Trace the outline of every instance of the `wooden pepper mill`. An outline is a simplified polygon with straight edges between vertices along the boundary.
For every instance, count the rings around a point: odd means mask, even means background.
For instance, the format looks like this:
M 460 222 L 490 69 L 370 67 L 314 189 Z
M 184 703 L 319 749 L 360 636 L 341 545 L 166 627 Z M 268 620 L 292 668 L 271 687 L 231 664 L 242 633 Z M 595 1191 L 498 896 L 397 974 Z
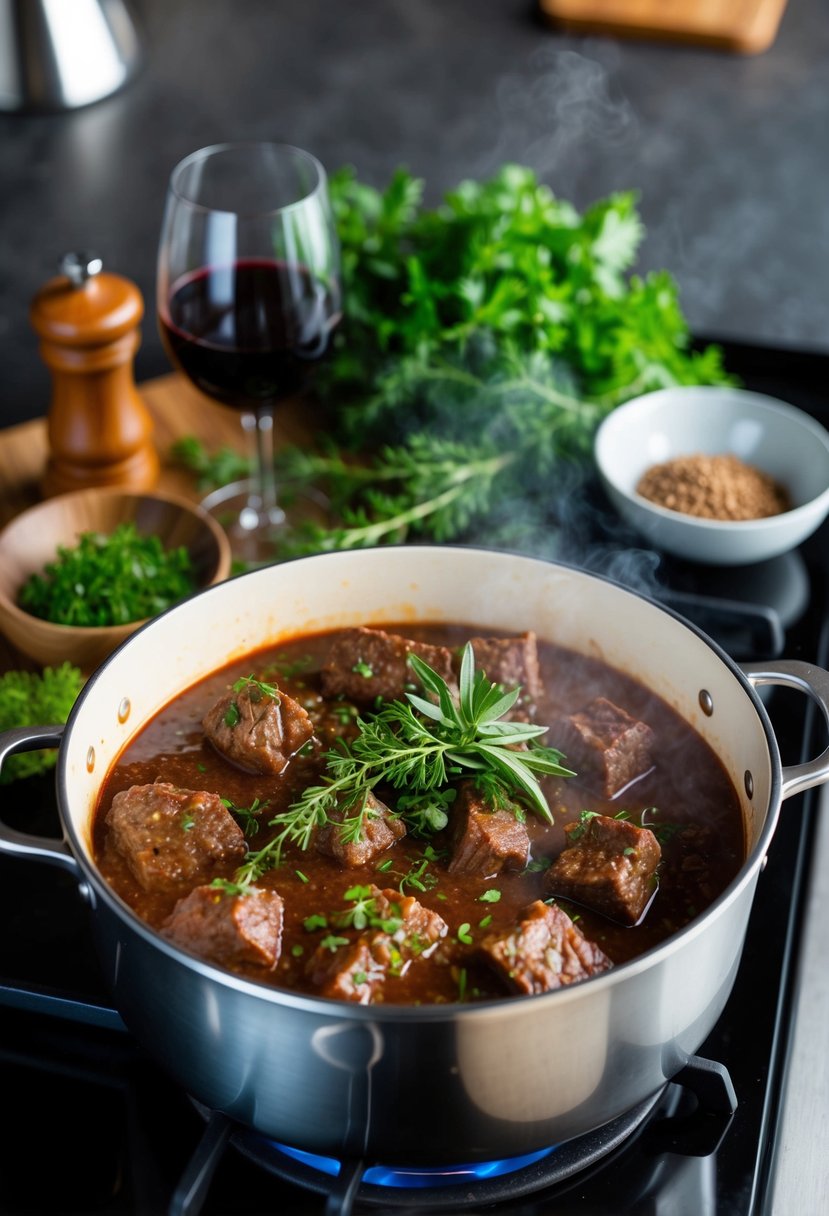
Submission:
M 140 343 L 139 325 L 144 311 L 142 296 L 133 282 L 114 274 L 102 273 L 101 258 L 73 252 L 61 261 L 61 276 L 47 282 L 31 303 L 30 320 L 41 341 L 39 350 L 52 375 L 52 395 L 48 415 L 49 456 L 41 488 L 45 496 L 93 486 L 121 487 L 141 491 L 153 488 L 159 477 L 159 459 L 152 442 L 153 421 L 134 384 L 133 357 Z

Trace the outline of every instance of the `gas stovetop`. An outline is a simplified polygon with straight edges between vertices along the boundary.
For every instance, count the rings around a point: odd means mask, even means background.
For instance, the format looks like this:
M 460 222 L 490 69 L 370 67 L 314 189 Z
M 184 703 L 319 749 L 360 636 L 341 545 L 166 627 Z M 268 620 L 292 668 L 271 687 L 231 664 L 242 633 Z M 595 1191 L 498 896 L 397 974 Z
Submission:
M 523 1160 L 416 1174 L 387 1169 L 382 1162 L 337 1162 L 309 1158 L 206 1111 L 181 1092 L 144 1055 L 109 1004 L 88 933 L 87 911 L 69 874 L 27 861 L 0 857 L 0 1076 L 7 1117 L 0 1147 L 0 1214 L 71 1213 L 136 1216 L 250 1216 L 268 1213 L 448 1212 L 454 1210 L 548 1216 L 606 1216 L 623 1210 L 633 1216 L 745 1216 L 768 1211 L 791 1039 L 799 947 L 818 796 L 810 791 L 786 801 L 759 881 L 738 976 L 723 1015 L 695 1058 L 663 1092 L 596 1133 Z M 737 660 L 791 656 L 827 665 L 827 527 L 796 553 L 739 572 L 692 567 L 643 553 L 615 529 L 591 550 L 592 569 L 638 585 L 646 568 L 649 592 L 705 630 Z M 829 407 L 818 395 L 829 361 L 733 347 L 728 361 L 750 387 L 774 393 L 821 416 Z M 774 688 L 767 703 L 785 764 L 796 763 L 822 749 L 810 702 L 786 689 Z M 13 826 L 47 836 L 59 833 L 50 778 L 6 789 L 2 816 Z

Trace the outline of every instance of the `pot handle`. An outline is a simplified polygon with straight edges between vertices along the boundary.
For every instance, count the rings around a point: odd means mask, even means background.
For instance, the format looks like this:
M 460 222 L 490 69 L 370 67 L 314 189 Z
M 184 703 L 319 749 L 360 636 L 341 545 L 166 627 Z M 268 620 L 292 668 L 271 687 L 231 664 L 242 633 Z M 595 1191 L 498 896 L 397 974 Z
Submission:
M 0 820 L 0 853 L 21 856 L 55 865 L 67 870 L 80 882 L 82 878 L 82 872 L 65 839 L 55 840 L 36 836 L 14 830 Z M 64 725 L 19 727 L 0 734 L 0 771 L 6 758 L 16 753 L 58 746 L 62 738 Z
M 780 659 L 772 663 L 754 662 L 741 664 L 741 669 L 753 686 L 773 684 L 785 686 L 802 692 L 809 696 L 821 711 L 825 723 L 829 728 L 829 672 L 805 661 Z M 816 758 L 798 765 L 782 766 L 782 795 L 783 799 L 829 780 L 829 745 Z

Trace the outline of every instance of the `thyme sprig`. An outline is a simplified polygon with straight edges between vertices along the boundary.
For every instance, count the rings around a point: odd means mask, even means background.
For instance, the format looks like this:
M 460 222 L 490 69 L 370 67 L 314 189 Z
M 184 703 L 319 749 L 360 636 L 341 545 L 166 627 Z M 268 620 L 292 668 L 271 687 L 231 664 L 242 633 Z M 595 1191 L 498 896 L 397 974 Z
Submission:
M 278 830 L 270 842 L 257 852 L 249 853 L 237 876 L 237 881 L 253 882 L 267 870 L 278 866 L 285 846 L 291 843 L 306 851 L 316 831 L 327 823 L 333 810 L 359 802 L 380 783 L 409 795 L 435 792 L 463 777 L 473 778 L 484 796 L 501 803 L 512 802 L 524 805 L 548 822 L 553 818 L 538 778 L 546 775 L 573 776 L 561 763 L 562 752 L 537 742 L 547 727 L 504 718 L 520 695 L 519 687 L 506 692 L 475 668 L 472 646 L 468 642 L 462 653 L 457 698 L 444 679 L 414 653 L 407 660 L 431 700 L 416 693 L 405 693 L 406 699 L 389 702 L 373 715 L 358 719 L 359 734 L 350 745 L 342 740 L 326 754 L 326 774 L 320 784 L 307 788 L 296 803 L 269 821 Z

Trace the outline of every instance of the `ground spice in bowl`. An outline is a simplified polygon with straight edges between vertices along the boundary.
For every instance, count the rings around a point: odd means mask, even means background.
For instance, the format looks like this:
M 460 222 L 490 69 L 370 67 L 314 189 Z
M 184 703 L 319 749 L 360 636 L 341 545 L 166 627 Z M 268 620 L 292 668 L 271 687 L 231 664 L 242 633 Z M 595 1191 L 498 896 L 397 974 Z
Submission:
M 636 485 L 636 493 L 658 505 L 684 514 L 711 519 L 735 521 L 757 519 L 780 514 L 791 509 L 792 503 L 788 492 L 768 474 L 730 454 L 715 455 L 694 454 L 678 457 L 649 467 Z

